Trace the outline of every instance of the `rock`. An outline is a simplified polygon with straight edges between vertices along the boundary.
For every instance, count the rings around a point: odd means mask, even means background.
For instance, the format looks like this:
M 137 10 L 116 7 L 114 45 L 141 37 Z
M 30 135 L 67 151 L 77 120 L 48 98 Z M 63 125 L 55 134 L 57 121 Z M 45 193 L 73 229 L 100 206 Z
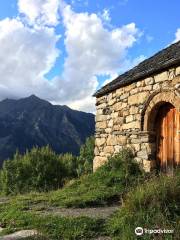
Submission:
M 96 128 L 103 129 L 105 129 L 107 126 L 107 122 L 105 121 L 101 121 L 103 122 L 96 122 Z
M 159 82 L 163 81 L 168 80 L 168 72 L 166 71 L 164 72 L 163 72 L 154 76 L 154 79 L 156 83 Z
M 107 163 L 107 158 L 105 157 L 99 156 L 95 156 L 93 163 L 93 171 L 95 171 L 98 167 L 102 166 L 106 161 Z
M 105 138 L 96 138 L 96 146 L 100 146 L 105 145 L 103 144 L 107 141 L 106 140 Z
M 132 122 L 134 119 L 133 115 L 130 115 L 126 117 L 126 123 Z
M 145 84 L 148 85 L 154 84 L 154 78 L 152 77 L 147 78 L 145 80 Z
M 137 94 L 136 94 L 129 97 L 128 98 L 128 104 L 131 105 L 139 104 L 144 103 L 147 97 L 148 93 L 149 92 L 142 92 Z
M 117 141 L 116 136 L 114 136 L 110 135 L 107 139 L 107 144 L 108 146 L 112 146 L 117 144 Z
M 113 154 L 114 152 L 114 147 L 112 146 L 106 146 L 104 149 L 104 153 L 107 154 L 105 153 L 109 153 Z
M 140 128 L 140 123 L 138 121 L 134 121 L 129 123 L 123 124 L 122 129 L 126 130 L 129 129 L 134 129 L 138 128 L 136 129 Z
M 15 233 L 0 237 L 0 240 L 16 240 L 23 239 L 33 236 L 37 235 L 39 233 L 35 230 L 23 230 L 21 231 L 15 232 Z
M 171 80 L 176 76 L 175 71 L 175 69 L 171 69 L 169 72 L 169 76 L 168 79 Z
M 180 67 L 177 67 L 175 72 L 176 76 L 179 75 L 180 75 Z

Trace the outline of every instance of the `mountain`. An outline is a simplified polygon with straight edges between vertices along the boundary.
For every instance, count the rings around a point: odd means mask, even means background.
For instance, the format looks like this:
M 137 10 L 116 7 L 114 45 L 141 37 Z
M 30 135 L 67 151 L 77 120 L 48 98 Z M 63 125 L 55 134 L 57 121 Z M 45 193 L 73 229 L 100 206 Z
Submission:
M 79 152 L 80 146 L 84 143 L 86 138 L 94 134 L 95 124 L 94 115 L 92 114 L 73 110 L 66 106 L 52 105 L 52 104 L 33 95 L 29 97 L 17 100 L 6 99 L 0 102 L 0 164 L 1 166 L 4 159 L 11 158 L 18 149 L 20 153 L 24 153 L 26 149 L 30 149 L 34 146 L 40 146 L 50 145 L 55 152 L 60 153 L 70 152 L 77 155 Z

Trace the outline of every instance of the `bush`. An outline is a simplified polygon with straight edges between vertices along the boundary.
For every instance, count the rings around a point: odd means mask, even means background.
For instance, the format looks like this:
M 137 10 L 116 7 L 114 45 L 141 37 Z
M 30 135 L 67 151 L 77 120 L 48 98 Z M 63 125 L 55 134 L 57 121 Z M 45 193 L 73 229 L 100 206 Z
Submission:
M 59 156 L 54 153 L 49 147 L 43 147 L 41 148 L 34 148 L 30 151 L 28 151 L 23 155 L 16 153 L 13 159 L 5 161 L 1 173 L 2 191 L 6 194 L 23 193 L 31 191 L 46 191 L 62 187 L 64 179 L 67 175 L 66 169 L 62 161 L 60 161 Z
M 66 153 L 59 156 L 60 163 L 61 161 L 64 165 L 66 170 L 66 178 L 69 179 L 76 178 L 77 176 L 77 157 L 69 153 Z
M 119 212 L 112 217 L 109 221 L 107 226 L 109 231 L 113 237 L 117 237 L 114 239 L 136 239 L 134 231 L 136 227 L 140 227 L 150 229 L 155 229 L 159 228 L 164 229 L 174 229 L 173 237 L 171 234 L 167 234 L 167 239 L 179 239 L 180 224 L 178 225 L 179 220 L 180 216 L 180 171 L 177 171 L 174 176 L 166 176 L 162 175 L 158 177 L 154 177 L 151 179 L 140 185 L 134 190 L 128 193 L 127 197 L 124 203 L 123 207 L 120 208 Z M 144 234 L 143 239 L 149 240 L 156 237 L 148 234 Z
M 77 175 L 80 176 L 84 174 L 92 173 L 93 169 L 93 165 L 94 153 L 95 140 L 93 136 L 92 136 L 88 138 L 87 137 L 85 144 L 81 146 L 80 150 L 80 154 L 78 158 L 77 159 Z

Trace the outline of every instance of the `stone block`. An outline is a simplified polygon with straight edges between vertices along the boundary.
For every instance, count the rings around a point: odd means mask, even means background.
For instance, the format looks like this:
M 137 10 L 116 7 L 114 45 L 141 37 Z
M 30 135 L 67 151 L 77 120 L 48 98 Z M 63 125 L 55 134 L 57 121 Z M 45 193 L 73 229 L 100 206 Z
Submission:
M 106 128 L 105 131 L 106 133 L 110 134 L 112 132 L 112 128 Z
M 125 92 L 129 92 L 136 87 L 135 83 L 133 83 L 129 85 L 124 88 Z
M 136 89 L 132 89 L 130 92 L 130 96 L 131 95 L 135 94 L 139 92 L 139 88 L 134 88 Z
M 137 144 L 131 144 L 135 151 L 136 152 L 140 151 L 141 147 L 139 143 Z
M 107 107 L 107 103 L 101 103 L 103 104 L 99 104 L 96 108 L 97 110 L 106 108 Z
M 126 117 L 126 123 L 132 122 L 134 120 L 134 116 L 133 115 L 129 115 L 127 116 Z
M 100 115 L 96 114 L 96 118 L 95 116 L 96 122 L 100 122 L 105 121 L 109 118 L 108 117 L 107 115 Z
M 179 75 L 180 75 L 180 66 L 178 67 L 177 67 L 175 72 L 176 76 Z
M 122 117 L 116 117 L 118 118 L 114 119 L 114 125 L 118 125 L 116 124 L 121 125 L 122 125 L 124 121 L 124 118 Z
M 149 77 L 145 79 L 145 83 L 146 85 L 150 85 L 154 84 L 154 78 L 153 77 Z
M 124 99 L 128 98 L 129 94 L 130 93 L 124 93 L 126 94 L 122 94 L 120 97 L 120 100 L 124 100 Z
M 154 79 L 157 84 L 157 82 L 161 82 L 167 80 L 168 80 L 168 72 L 166 71 L 164 72 L 163 72 L 154 76 Z
M 144 103 L 148 95 L 148 92 L 143 92 L 136 94 L 129 97 L 128 98 L 128 104 L 131 105 L 139 104 Z
M 129 129 L 139 129 L 140 127 L 140 122 L 138 121 L 132 121 L 134 122 L 124 124 L 122 125 L 122 129 L 126 130 Z
M 112 146 L 107 146 L 104 148 L 104 152 L 105 154 L 108 153 L 113 154 L 114 152 L 114 147 Z
M 109 102 L 108 100 L 108 105 L 111 106 L 115 104 L 116 100 L 115 97 L 113 100 L 112 98 Z
M 108 128 L 114 127 L 113 126 L 113 119 L 111 119 L 108 123 Z
M 139 138 L 132 138 L 130 142 L 133 144 L 140 144 L 141 143 L 141 139 Z
M 145 172 L 149 172 L 153 169 L 154 169 L 156 164 L 155 161 L 153 161 L 143 160 L 143 170 L 144 168 Z
M 139 157 L 143 159 L 148 160 L 148 155 L 146 151 L 141 151 L 137 152 L 137 157 Z
M 103 109 L 96 109 L 96 117 L 98 115 L 102 115 L 103 113 Z
M 105 129 L 107 126 L 107 122 L 105 121 L 101 121 L 103 122 L 96 122 L 96 128 L 103 129 Z
M 116 145 L 115 147 L 114 145 L 115 153 L 114 151 L 115 154 L 120 152 L 123 148 L 123 146 Z
M 121 131 L 122 129 L 122 125 L 114 125 L 113 127 L 113 131 Z
M 101 146 L 105 144 L 106 140 L 105 138 L 96 138 L 95 143 L 96 146 Z
M 113 107 L 114 110 L 117 111 L 118 111 L 122 109 L 122 103 L 121 102 L 117 102 Z
M 98 106 L 105 103 L 106 105 L 107 101 L 107 100 L 105 96 L 104 96 L 100 98 L 97 98 L 96 101 L 96 106 Z
M 109 146 L 113 146 L 117 144 L 117 137 L 112 135 L 110 135 L 107 139 L 107 145 Z
M 94 150 L 94 154 L 95 156 L 99 155 L 99 151 L 98 147 L 95 147 Z
M 161 87 L 159 83 L 155 83 L 157 84 L 153 85 L 153 90 L 155 90 L 155 91 L 160 89 L 160 87 Z
M 130 114 L 135 114 L 139 112 L 139 108 L 135 106 L 131 106 L 130 109 Z
M 169 74 L 168 79 L 171 80 L 176 76 L 175 71 L 175 69 L 170 69 L 169 72 L 168 76 Z
M 118 112 L 115 112 L 111 113 L 111 118 L 116 119 L 118 116 Z
M 150 91 L 154 88 L 153 87 L 152 85 L 149 85 L 145 87 L 144 86 L 143 91 Z
M 117 136 L 116 140 L 118 145 L 126 145 L 127 143 L 127 136 L 119 135 L 121 136 Z
M 123 94 L 124 90 L 123 88 L 120 88 L 116 90 L 116 96 L 118 97 Z
M 93 171 L 95 171 L 101 166 L 107 162 L 107 157 L 96 156 L 93 161 Z

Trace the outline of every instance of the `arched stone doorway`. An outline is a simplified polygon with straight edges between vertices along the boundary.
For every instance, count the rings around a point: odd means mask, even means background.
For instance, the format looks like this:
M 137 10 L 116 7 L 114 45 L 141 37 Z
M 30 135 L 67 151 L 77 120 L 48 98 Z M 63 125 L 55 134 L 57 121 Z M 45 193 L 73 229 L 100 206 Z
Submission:
M 144 112 L 143 118 L 142 130 L 147 133 L 148 136 L 154 136 L 150 146 L 151 146 L 151 152 L 157 169 L 167 172 L 171 172 L 176 166 L 180 164 L 180 98 L 173 92 L 164 91 L 166 92 L 161 92 L 151 97 Z

